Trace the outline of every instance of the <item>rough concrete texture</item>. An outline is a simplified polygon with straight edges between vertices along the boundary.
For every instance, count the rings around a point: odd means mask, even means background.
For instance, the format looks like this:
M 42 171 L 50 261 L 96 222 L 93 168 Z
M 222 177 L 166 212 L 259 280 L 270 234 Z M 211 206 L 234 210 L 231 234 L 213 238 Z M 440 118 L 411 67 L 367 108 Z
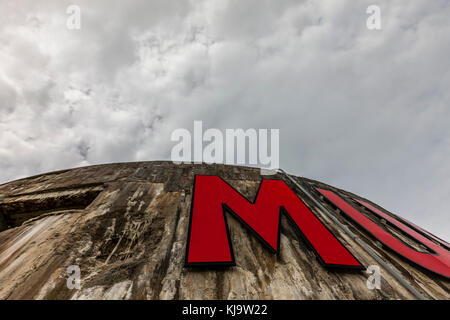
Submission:
M 169 162 L 143 162 L 93 166 L 45 174 L 0 185 L 0 299 L 414 299 L 413 295 L 382 267 L 381 290 L 369 290 L 366 284 L 368 276 L 365 271 L 329 270 L 321 265 L 314 254 L 298 236 L 283 216 L 281 225 L 280 252 L 274 255 L 264 247 L 257 238 L 230 215 L 228 221 L 236 262 L 236 267 L 220 268 L 185 268 L 184 263 L 194 174 L 219 175 L 252 201 L 262 177 L 259 169 L 220 165 L 190 164 L 176 165 Z M 449 280 L 415 266 L 395 254 L 377 245 L 375 240 L 334 211 L 335 216 L 395 267 L 400 274 L 428 299 L 449 299 Z M 288 180 L 284 181 L 297 192 L 316 215 L 357 258 L 365 267 L 378 264 L 353 239 L 349 237 L 322 212 L 311 203 Z M 69 265 L 79 265 L 81 272 L 81 289 L 71 289 L 67 287 L 68 270 Z M 427 250 L 419 244 L 365 212 L 373 221 L 418 250 Z M 344 197 L 356 195 L 304 178 L 296 178 L 304 187 L 327 186 Z M 283 179 L 279 174 L 269 178 Z

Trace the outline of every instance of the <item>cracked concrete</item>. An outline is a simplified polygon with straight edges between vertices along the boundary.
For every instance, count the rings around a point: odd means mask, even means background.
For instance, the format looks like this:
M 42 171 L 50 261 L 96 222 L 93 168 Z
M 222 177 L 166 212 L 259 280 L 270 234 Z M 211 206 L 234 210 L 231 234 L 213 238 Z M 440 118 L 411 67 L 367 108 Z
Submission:
M 280 253 L 272 254 L 244 227 L 229 214 L 228 220 L 236 261 L 236 267 L 199 269 L 184 268 L 184 262 L 194 174 L 219 175 L 249 199 L 253 199 L 261 179 L 259 169 L 219 165 L 175 165 L 170 162 L 142 162 L 93 166 L 45 174 L 0 185 L 0 205 L 3 215 L 33 213 L 28 216 L 33 219 L 16 220 L 21 223 L 0 232 L 0 299 L 411 299 L 415 298 L 382 268 L 382 290 L 369 290 L 366 285 L 367 276 L 364 271 L 344 271 L 328 270 L 319 263 L 314 254 L 300 238 L 284 217 L 281 221 Z M 397 255 L 376 246 L 371 238 L 353 225 L 351 229 L 374 248 L 383 258 L 391 263 L 425 296 L 432 299 L 449 299 L 449 281 L 412 265 Z M 330 219 L 312 204 L 305 201 L 317 216 L 366 267 L 376 263 L 358 244 L 335 226 Z M 79 265 L 81 272 L 81 289 L 67 289 L 67 268 L 71 265 Z M 423 250 L 418 243 L 372 217 L 381 226 L 415 248 Z M 296 179 L 306 186 L 325 186 L 319 182 L 301 178 Z M 76 204 L 83 203 L 82 207 L 64 206 L 68 199 Z M 345 191 L 327 186 L 344 196 L 355 196 Z

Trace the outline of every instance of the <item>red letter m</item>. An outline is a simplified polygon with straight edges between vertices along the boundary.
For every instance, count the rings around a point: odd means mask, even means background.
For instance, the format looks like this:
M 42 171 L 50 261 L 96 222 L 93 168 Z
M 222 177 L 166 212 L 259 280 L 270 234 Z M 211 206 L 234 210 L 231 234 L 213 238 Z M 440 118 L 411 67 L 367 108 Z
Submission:
M 254 203 L 250 202 L 224 181 L 216 176 L 209 176 L 197 175 L 195 178 L 194 191 L 186 257 L 186 266 L 207 265 L 234 265 L 234 257 L 225 216 L 225 211 L 233 215 L 245 226 L 254 232 L 256 236 L 274 252 L 279 252 L 279 232 L 280 214 L 284 213 L 297 229 L 299 233 L 315 252 L 320 260 L 325 266 L 363 269 L 363 267 L 356 259 L 334 236 L 306 206 L 294 192 L 282 180 L 263 180 L 261 184 Z

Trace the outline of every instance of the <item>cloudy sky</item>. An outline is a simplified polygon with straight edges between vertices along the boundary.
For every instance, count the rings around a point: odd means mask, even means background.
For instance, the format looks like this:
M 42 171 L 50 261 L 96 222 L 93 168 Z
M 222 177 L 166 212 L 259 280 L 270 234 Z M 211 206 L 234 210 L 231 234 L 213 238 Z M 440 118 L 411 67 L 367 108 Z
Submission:
M 170 141 L 171 132 L 178 128 L 193 129 L 193 120 L 202 120 L 205 128 L 280 128 L 280 165 L 290 173 L 320 180 L 367 197 L 391 211 L 411 220 L 450 241 L 450 58 L 450 4 L 449 0 L 322 1 L 277 0 L 191 1 L 150 0 L 134 1 L 48 1 L 0 0 L 0 183 L 42 172 L 93 164 L 127 161 L 168 159 L 174 143 Z M 366 8 L 373 4 L 381 8 L 381 30 L 368 30 Z M 67 6 L 77 4 L 81 10 L 81 29 L 67 29 Z

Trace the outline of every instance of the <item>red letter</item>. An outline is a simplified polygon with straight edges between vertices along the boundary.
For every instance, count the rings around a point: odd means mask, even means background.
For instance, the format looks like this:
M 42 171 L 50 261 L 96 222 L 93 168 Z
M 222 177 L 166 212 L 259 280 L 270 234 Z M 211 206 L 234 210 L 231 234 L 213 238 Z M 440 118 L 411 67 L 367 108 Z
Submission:
M 396 217 L 397 219 L 401 221 L 412 229 L 431 239 L 433 239 L 437 242 L 441 244 L 445 249 L 450 250 L 450 244 L 434 235 L 425 230 L 408 220 L 404 218 L 397 216 Z M 355 201 L 357 201 L 364 205 L 364 202 L 357 200 Z
M 362 201 L 357 201 L 378 216 L 389 222 L 406 233 L 417 241 L 421 243 L 433 252 L 434 254 L 419 252 L 408 246 L 378 226 L 373 222 L 351 206 L 341 198 L 331 191 L 320 189 L 316 189 L 354 221 L 361 226 L 383 244 L 398 254 L 424 268 L 448 278 L 450 277 L 450 253 L 446 250 L 439 246 L 407 226 L 388 215 L 384 213 L 367 203 Z
M 186 266 L 208 264 L 235 265 L 225 217 L 225 210 L 232 214 L 247 227 L 257 235 L 259 239 L 269 247 L 272 251 L 277 252 L 279 243 L 279 229 L 280 213 L 283 212 L 291 220 L 314 250 L 318 256 L 320 261 L 327 266 L 336 266 L 363 269 L 362 265 L 353 256 L 332 234 L 283 181 L 279 180 L 263 180 L 254 203 L 251 203 L 219 177 L 198 175 L 195 178 L 194 191 L 186 257 Z

